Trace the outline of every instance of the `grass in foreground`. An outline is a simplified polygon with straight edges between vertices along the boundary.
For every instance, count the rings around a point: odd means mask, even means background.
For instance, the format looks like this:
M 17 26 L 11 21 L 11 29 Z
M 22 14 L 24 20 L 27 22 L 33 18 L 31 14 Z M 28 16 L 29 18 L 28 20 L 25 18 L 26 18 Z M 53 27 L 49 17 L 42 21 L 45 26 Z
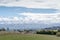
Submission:
M 1 35 L 0 33 L 0 40 L 60 40 L 60 37 L 58 37 L 51 35 L 47 35 L 35 34 L 19 34 L 11 33 L 13 34 L 7 33 L 9 34 L 3 34 Z

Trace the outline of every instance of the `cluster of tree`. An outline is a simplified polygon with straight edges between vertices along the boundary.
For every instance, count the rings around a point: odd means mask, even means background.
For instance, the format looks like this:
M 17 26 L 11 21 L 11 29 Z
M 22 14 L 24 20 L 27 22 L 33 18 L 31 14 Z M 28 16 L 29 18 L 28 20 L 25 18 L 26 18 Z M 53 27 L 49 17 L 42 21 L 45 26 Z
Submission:
M 22 30 L 18 30 L 20 29 L 16 30 L 21 33 L 23 32 L 26 33 L 24 34 L 31 33 L 35 34 L 36 32 L 36 31 L 31 29 L 27 30 L 28 29 Z
M 59 31 L 57 30 L 42 30 L 35 32 L 38 34 L 46 34 L 53 35 L 57 35 L 55 34 Z
M 26 33 L 35 33 L 35 30 L 29 29 L 19 30 L 21 29 L 14 29 L 12 30 L 8 28 L 4 29 L 6 28 L 1 28 L 0 31 L 10 31 L 11 33 L 11 31 L 15 32 Z
M 59 37 L 60 37 L 60 30 L 42 30 L 35 32 L 38 34 L 46 34 L 51 35 L 55 35 Z
M 6 31 L 6 29 L 5 28 L 1 28 L 0 31 Z
M 60 37 L 60 28 L 56 34 L 56 36 Z

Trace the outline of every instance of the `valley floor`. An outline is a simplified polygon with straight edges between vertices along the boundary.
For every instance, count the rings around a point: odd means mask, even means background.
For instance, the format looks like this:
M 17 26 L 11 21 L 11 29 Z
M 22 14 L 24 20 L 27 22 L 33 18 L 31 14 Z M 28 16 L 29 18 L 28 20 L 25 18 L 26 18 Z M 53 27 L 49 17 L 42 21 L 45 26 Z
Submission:
M 2 33 L 4 34 L 0 34 L 0 40 L 60 40 L 60 37 L 58 37 L 54 35 L 48 35 L 36 34 L 26 34 L 14 33 Z

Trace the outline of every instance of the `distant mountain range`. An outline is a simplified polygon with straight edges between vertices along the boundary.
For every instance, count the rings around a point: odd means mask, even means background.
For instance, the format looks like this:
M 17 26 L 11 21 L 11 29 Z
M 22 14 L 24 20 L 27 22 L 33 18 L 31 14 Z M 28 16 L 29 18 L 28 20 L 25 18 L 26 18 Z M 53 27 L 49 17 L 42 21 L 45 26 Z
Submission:
M 48 25 L 44 24 L 0 24 L 0 28 L 4 28 L 15 29 L 39 29 L 44 28 Z
M 60 29 L 60 23 L 58 24 L 59 23 L 52 24 L 48 24 L 50 25 L 42 23 L 38 24 L 34 24 L 30 23 L 32 24 L 0 24 L 0 28 L 3 28 L 8 29 L 6 28 L 13 29 L 21 29 L 19 30 L 28 29 L 34 29 L 35 31 L 35 29 L 39 30 L 40 29 L 53 30 Z
M 53 27 L 44 28 L 44 30 L 58 30 L 59 29 L 60 31 L 60 26 L 51 26 Z

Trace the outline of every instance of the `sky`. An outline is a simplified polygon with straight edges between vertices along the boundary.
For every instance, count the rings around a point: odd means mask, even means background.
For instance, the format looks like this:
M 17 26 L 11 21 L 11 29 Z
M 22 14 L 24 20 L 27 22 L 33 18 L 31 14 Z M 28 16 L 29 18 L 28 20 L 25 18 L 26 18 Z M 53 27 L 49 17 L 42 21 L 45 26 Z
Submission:
M 34 23 L 38 24 L 42 23 L 49 24 L 56 23 L 60 23 L 60 0 L 0 0 L 0 24 L 13 24 L 11 23 L 18 24 L 25 24 L 23 23 L 28 24 Z

